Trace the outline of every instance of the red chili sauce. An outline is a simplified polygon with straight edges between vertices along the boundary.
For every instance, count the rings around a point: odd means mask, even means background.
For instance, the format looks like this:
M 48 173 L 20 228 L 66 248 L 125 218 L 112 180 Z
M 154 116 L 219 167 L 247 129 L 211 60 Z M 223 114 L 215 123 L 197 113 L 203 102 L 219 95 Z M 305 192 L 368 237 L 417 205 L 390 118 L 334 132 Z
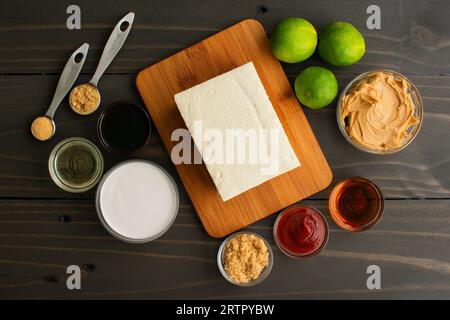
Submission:
M 325 220 L 321 214 L 313 208 L 301 206 L 294 206 L 281 213 L 276 224 L 275 237 L 280 248 L 292 255 L 301 256 L 312 254 L 321 247 L 327 237 L 328 228 Z

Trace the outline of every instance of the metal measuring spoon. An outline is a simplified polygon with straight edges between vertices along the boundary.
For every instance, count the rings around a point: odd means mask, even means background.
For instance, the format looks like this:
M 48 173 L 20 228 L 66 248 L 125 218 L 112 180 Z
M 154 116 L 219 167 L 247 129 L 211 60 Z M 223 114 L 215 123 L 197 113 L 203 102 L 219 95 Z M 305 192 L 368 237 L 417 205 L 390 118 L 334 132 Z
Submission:
M 135 14 L 131 11 L 117 23 L 108 40 L 103 51 L 97 68 L 91 80 L 87 83 L 78 85 L 72 89 L 69 99 L 69 103 L 73 111 L 81 115 L 87 115 L 91 114 L 97 110 L 100 104 L 101 98 L 98 88 L 98 81 L 122 47 L 131 29 Z M 74 105 L 74 93 L 80 94 L 85 96 L 86 100 L 89 100 L 86 95 L 86 91 L 81 89 L 84 86 L 88 86 L 94 89 L 88 95 L 95 96 L 93 101 L 96 101 L 96 105 L 92 107 L 92 110 L 80 111 Z
M 67 62 L 60 77 L 51 103 L 47 111 L 44 116 L 37 117 L 32 123 L 31 128 L 32 133 L 35 138 L 42 141 L 48 140 L 54 135 L 56 128 L 55 122 L 53 120 L 55 112 L 77 78 L 83 65 L 89 48 L 89 44 L 85 43 L 74 51 Z M 51 125 L 51 134 L 45 133 L 37 129 L 39 125 L 49 128 Z M 81 54 L 81 59 L 79 58 Z

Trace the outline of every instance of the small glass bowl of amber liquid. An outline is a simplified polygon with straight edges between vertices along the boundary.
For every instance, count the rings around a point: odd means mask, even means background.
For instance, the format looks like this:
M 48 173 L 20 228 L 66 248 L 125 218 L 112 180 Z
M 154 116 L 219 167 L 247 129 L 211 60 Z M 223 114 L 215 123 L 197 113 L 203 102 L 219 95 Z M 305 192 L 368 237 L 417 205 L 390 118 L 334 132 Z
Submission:
M 94 187 L 99 181 L 103 173 L 104 163 L 102 155 L 96 145 L 86 139 L 79 137 L 71 137 L 63 140 L 56 145 L 52 151 L 49 158 L 49 168 L 50 176 L 57 186 L 66 191 L 74 193 L 79 193 L 87 191 Z
M 330 215 L 337 225 L 343 229 L 353 232 L 361 232 L 369 229 L 377 223 L 382 217 L 384 210 L 384 200 L 380 189 L 374 183 L 367 179 L 359 177 L 353 177 L 342 181 L 335 186 L 330 195 L 329 200 L 329 207 Z

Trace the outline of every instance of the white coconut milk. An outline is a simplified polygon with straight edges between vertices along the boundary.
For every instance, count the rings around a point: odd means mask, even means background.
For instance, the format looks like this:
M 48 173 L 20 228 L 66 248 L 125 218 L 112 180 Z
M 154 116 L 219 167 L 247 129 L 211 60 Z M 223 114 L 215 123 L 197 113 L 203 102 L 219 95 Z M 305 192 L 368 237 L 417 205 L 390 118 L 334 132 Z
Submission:
M 159 236 L 166 231 L 173 221 L 178 211 L 178 193 L 172 179 L 164 170 L 150 162 L 135 160 L 126 162 L 113 169 L 105 178 L 99 189 L 97 197 L 97 204 L 99 211 L 109 228 L 123 237 L 134 240 L 152 239 Z

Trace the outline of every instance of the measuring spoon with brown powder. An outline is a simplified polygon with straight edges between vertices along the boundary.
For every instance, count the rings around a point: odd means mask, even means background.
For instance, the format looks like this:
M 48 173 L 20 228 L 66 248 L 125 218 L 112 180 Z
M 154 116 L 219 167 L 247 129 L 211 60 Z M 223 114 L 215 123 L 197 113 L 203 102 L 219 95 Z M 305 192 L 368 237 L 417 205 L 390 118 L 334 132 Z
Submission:
M 41 141 L 49 140 L 55 134 L 56 126 L 54 120 L 53 120 L 55 112 L 77 78 L 84 63 L 89 47 L 88 43 L 85 43 L 74 51 L 67 62 L 59 79 L 57 87 L 50 106 L 44 116 L 37 117 L 33 122 L 31 126 L 31 132 L 35 138 Z
M 103 51 L 97 68 L 92 78 L 89 82 L 78 85 L 72 89 L 69 98 L 69 103 L 73 111 L 81 115 L 87 115 L 91 114 L 97 110 L 100 104 L 101 98 L 98 88 L 98 82 L 105 71 L 122 47 L 131 29 L 135 14 L 131 11 L 117 23 L 108 40 Z

